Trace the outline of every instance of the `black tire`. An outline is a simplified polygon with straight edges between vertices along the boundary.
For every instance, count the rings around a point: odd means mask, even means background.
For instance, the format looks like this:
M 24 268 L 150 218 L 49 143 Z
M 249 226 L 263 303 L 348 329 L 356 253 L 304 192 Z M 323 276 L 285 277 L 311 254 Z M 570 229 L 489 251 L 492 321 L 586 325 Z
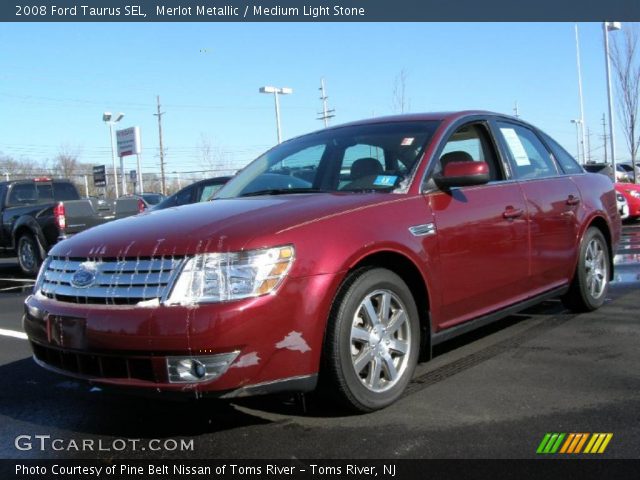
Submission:
M 608 290 L 610 275 L 610 260 L 609 247 L 605 238 L 601 231 L 595 227 L 590 227 L 582 238 L 577 265 L 569 291 L 563 298 L 563 304 L 575 312 L 586 312 L 595 310 L 604 304 Z
M 20 269 L 24 274 L 32 277 L 36 276 L 42 262 L 38 244 L 34 236 L 28 233 L 24 233 L 18 238 L 16 251 Z
M 410 290 L 402 279 L 391 271 L 380 268 L 372 268 L 355 272 L 347 278 L 335 301 L 329 320 L 325 339 L 324 366 L 325 384 L 339 401 L 351 409 L 361 412 L 368 412 L 383 408 L 395 402 L 402 394 L 413 375 L 419 355 L 420 335 L 418 311 Z

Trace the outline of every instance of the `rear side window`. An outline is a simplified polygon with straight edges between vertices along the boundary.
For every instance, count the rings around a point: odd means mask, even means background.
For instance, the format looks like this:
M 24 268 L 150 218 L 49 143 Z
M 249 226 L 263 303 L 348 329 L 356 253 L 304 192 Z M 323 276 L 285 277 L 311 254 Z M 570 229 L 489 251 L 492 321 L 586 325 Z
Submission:
M 24 184 L 15 184 L 12 189 L 9 198 L 8 203 L 12 205 L 25 205 L 34 204 L 38 202 L 38 196 L 34 183 L 26 183 Z
M 556 160 L 560 165 L 563 171 L 567 174 L 576 174 L 583 173 L 583 169 L 571 155 L 554 140 L 546 134 L 542 134 L 543 138 L 551 149 Z
M 38 202 L 43 203 L 51 202 L 53 199 L 53 188 L 52 184 L 36 184 L 36 188 L 38 195 Z
M 542 143 L 535 133 L 529 129 L 519 125 L 503 122 L 497 122 L 503 140 L 511 157 L 516 176 L 521 179 L 526 179 L 543 178 L 557 175 L 558 171 L 554 161 L 550 153 Z
M 78 193 L 76 189 L 72 184 L 68 183 L 53 183 L 53 198 L 58 201 L 75 200 L 79 199 Z

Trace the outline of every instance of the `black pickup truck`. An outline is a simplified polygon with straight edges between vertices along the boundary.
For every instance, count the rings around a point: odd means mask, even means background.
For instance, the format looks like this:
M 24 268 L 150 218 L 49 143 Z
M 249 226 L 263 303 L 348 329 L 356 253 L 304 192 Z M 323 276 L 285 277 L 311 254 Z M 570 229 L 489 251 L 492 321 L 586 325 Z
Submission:
M 0 212 L 2 223 L 0 230 L 0 247 L 6 254 L 17 255 L 20 268 L 28 276 L 35 276 L 43 259 L 52 245 L 59 240 L 101 223 L 114 219 L 113 207 L 101 208 L 90 199 L 81 199 L 76 187 L 69 180 L 42 178 L 29 180 L 20 180 L 0 182 Z

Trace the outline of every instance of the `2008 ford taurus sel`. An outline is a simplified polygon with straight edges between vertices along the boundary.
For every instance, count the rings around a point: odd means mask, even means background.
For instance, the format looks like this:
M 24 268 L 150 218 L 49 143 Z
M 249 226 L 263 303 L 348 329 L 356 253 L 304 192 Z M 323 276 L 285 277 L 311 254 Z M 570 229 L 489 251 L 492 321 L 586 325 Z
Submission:
M 224 397 L 283 391 L 309 391 L 320 382 L 350 407 L 363 412 L 385 407 L 398 398 L 407 386 L 419 358 L 428 358 L 432 345 L 544 299 L 561 296 L 568 307 L 583 312 L 602 306 L 613 271 L 612 254 L 621 234 L 612 182 L 605 176 L 585 173 L 569 154 L 547 135 L 520 120 L 483 111 L 384 117 L 327 129 L 282 143 L 252 162 L 216 194 L 216 201 L 143 214 L 89 230 L 56 245 L 44 262 L 33 293 L 25 302 L 24 326 L 39 364 L 54 371 L 100 383 L 156 391 L 209 393 Z

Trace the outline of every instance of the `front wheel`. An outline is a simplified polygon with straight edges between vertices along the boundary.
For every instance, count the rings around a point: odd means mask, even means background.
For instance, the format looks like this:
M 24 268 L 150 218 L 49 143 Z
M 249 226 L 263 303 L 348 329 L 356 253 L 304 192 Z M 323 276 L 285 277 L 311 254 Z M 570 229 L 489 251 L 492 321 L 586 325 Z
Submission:
M 566 306 L 577 312 L 585 312 L 592 311 L 598 308 L 604 303 L 608 290 L 610 274 L 610 262 L 608 245 L 601 231 L 595 227 L 590 227 L 586 232 L 582 240 L 580 247 L 578 262 L 572 283 L 568 292 L 563 299 Z
M 411 379 L 419 356 L 420 335 L 418 313 L 411 291 L 399 276 L 386 269 L 376 268 L 354 273 L 346 282 L 336 302 L 329 321 L 325 346 L 326 368 L 332 389 L 343 403 L 358 411 L 367 412 L 386 407 L 398 399 Z
M 17 256 L 20 269 L 24 274 L 32 277 L 37 275 L 41 262 L 41 259 L 37 242 L 33 236 L 29 234 L 22 234 L 19 238 L 17 244 Z

